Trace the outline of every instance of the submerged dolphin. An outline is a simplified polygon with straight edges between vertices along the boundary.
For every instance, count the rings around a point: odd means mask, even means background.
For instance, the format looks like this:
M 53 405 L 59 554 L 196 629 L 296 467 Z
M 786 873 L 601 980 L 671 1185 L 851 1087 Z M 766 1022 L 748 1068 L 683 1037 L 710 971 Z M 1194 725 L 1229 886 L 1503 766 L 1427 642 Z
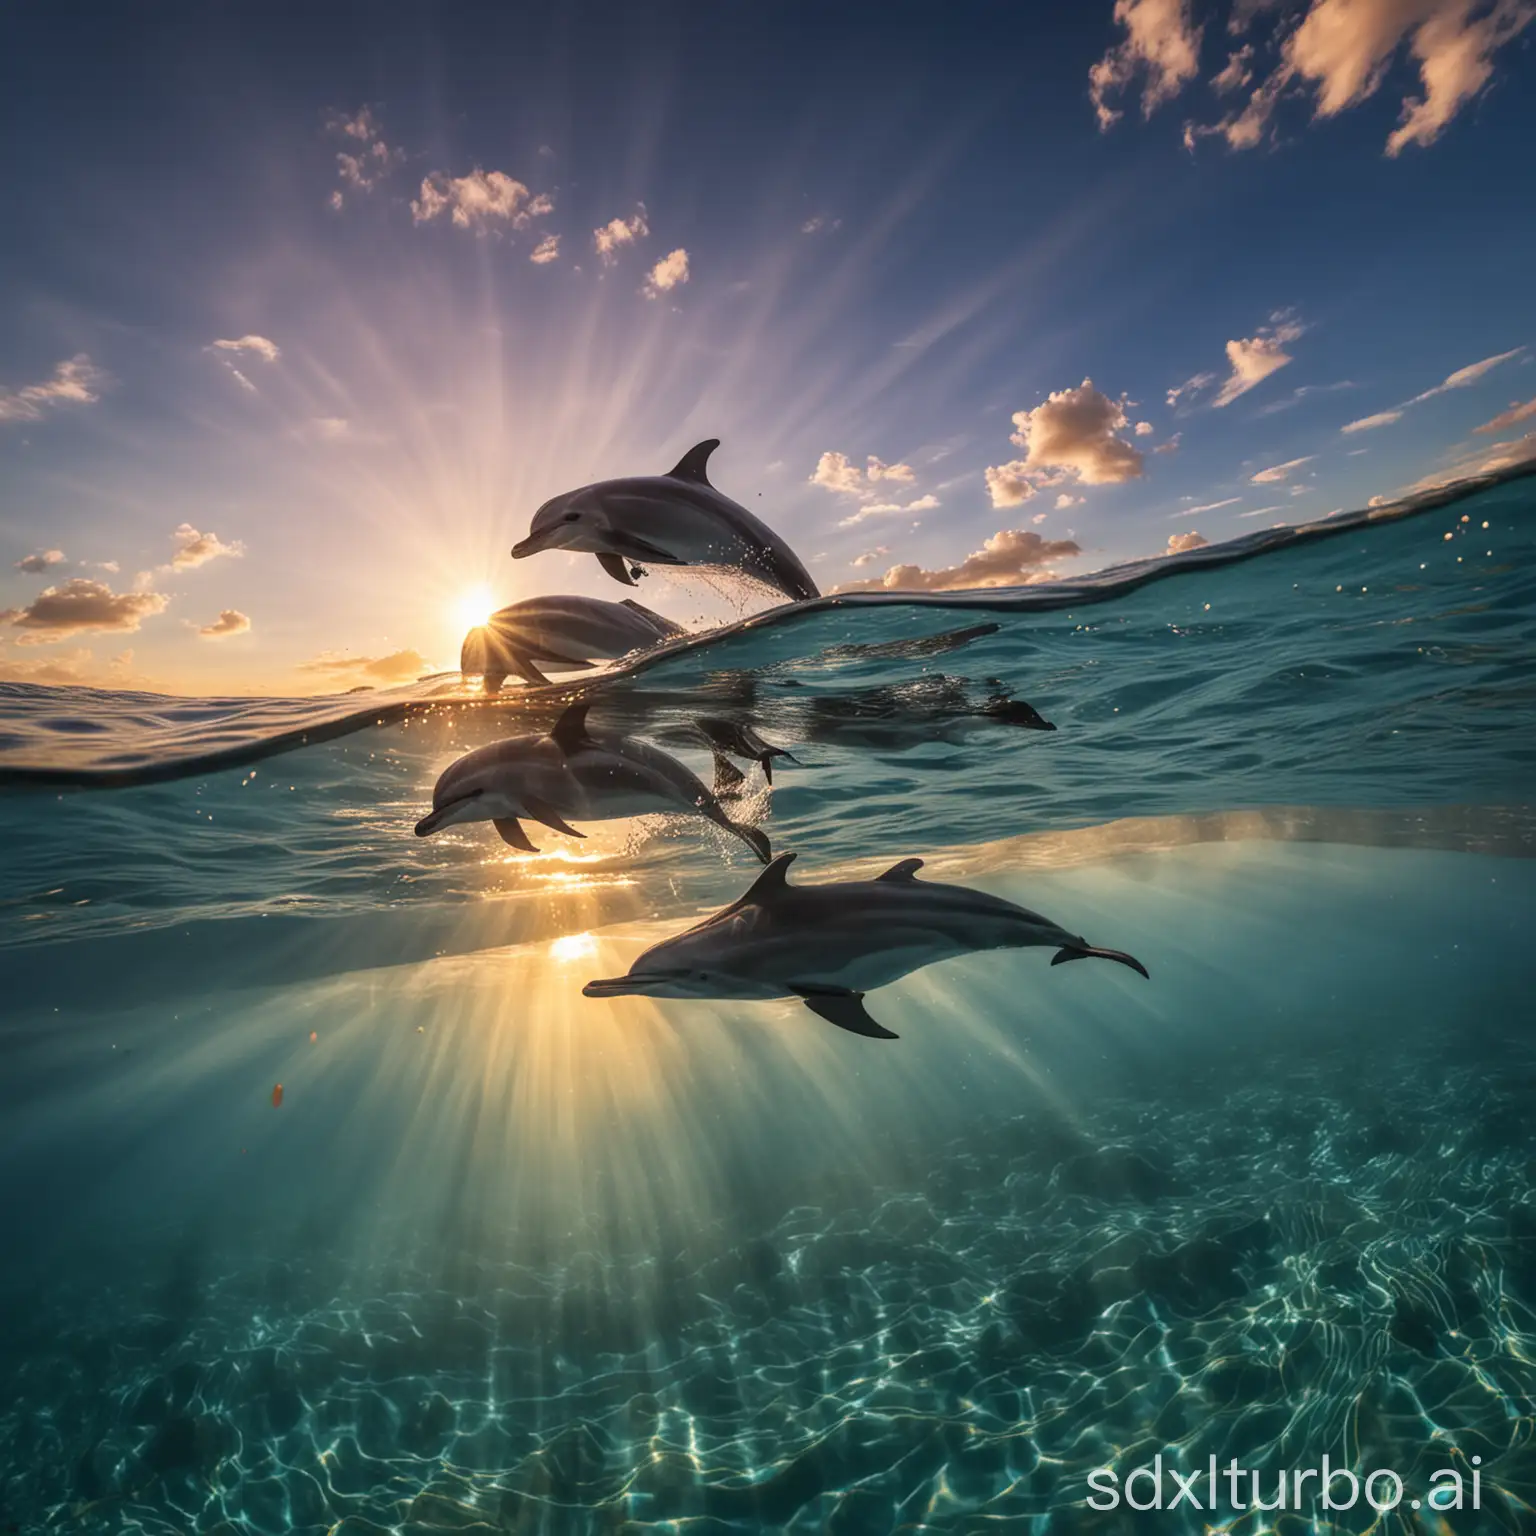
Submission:
M 866 1013 L 863 995 L 938 960 L 982 950 L 1039 946 L 1057 948 L 1052 965 L 1092 956 L 1116 961 L 1147 977 L 1147 970 L 1129 954 L 1093 946 L 1041 916 L 1005 900 L 967 888 L 917 881 L 921 858 L 904 859 L 873 880 L 800 887 L 788 885 L 787 872 L 795 853 L 777 855 L 741 899 L 686 932 L 646 950 L 623 977 L 591 981 L 582 989 L 587 997 L 638 995 L 678 999 L 772 999 L 798 995 L 814 1013 L 838 1027 L 870 1038 L 897 1038 Z
M 586 702 L 569 707 L 547 736 L 520 735 L 477 749 L 455 762 L 437 779 L 432 811 L 415 825 L 416 836 L 426 836 L 453 824 L 490 820 L 505 843 L 528 852 L 537 852 L 520 823 L 527 817 L 571 836 L 584 837 L 568 820 L 607 820 L 658 813 L 700 815 L 743 840 L 765 864 L 772 854 L 768 838 L 759 830 L 730 821 L 717 799 L 683 763 L 645 742 L 627 737 L 594 738 L 585 728 Z
M 461 652 L 461 673 L 483 673 L 487 692 L 495 692 L 509 673 L 518 675 L 534 685 L 549 683 L 539 664 L 557 672 L 588 669 L 597 660 L 613 660 L 686 633 L 681 626 L 631 600 L 615 602 L 580 596 L 548 596 L 527 599 L 503 608 L 466 636 Z
M 819 591 L 804 566 L 784 542 L 750 512 L 714 488 L 707 478 L 706 463 L 719 440 L 707 440 L 690 449 L 668 475 L 624 478 L 591 484 L 547 501 L 534 516 L 528 537 L 511 549 L 516 560 L 550 548 L 594 553 L 607 573 L 616 580 L 632 586 L 634 565 L 732 566 L 797 600 L 819 597 Z

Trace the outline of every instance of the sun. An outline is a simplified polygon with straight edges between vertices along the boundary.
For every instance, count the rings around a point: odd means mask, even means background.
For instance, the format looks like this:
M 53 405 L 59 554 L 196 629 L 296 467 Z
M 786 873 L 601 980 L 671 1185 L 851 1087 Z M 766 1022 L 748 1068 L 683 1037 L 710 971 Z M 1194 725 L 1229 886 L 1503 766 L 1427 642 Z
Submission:
M 460 626 L 466 630 L 484 626 L 496 610 L 497 604 L 489 588 L 483 585 L 466 590 L 457 598 L 454 608 L 454 615 Z

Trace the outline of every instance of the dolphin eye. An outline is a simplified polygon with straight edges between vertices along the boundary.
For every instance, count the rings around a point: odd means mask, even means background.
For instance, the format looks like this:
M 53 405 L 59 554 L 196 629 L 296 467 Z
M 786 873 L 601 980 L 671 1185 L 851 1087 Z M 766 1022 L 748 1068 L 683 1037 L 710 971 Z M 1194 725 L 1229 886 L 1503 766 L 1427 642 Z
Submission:
M 568 523 L 578 521 L 580 516 L 579 512 L 573 511 L 569 511 L 563 516 L 563 521 Z

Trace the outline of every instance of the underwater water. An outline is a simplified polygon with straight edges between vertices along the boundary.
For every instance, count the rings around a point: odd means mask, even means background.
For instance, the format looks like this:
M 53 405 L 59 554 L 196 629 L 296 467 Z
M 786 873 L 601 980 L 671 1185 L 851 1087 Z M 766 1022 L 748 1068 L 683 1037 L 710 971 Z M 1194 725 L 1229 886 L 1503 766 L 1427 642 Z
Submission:
M 159 1533 L 608 1532 L 1524 1532 L 1536 1529 L 1536 478 L 1426 507 L 1198 556 L 1069 588 L 801 606 L 569 686 L 486 698 L 454 676 L 366 699 L 196 701 L 0 684 L 0 1529 Z M 693 818 L 588 825 L 584 842 L 534 827 L 539 854 L 514 852 L 483 823 L 413 838 L 440 771 L 466 748 L 547 724 L 580 691 L 598 722 L 643 734 L 711 774 L 698 716 L 748 718 L 798 760 L 750 770 L 733 815 L 755 818 L 804 884 L 869 876 L 911 855 L 930 877 L 1007 896 L 1146 964 L 1051 966 L 1040 949 L 946 960 L 869 997 L 892 1042 L 837 1031 L 797 1003 L 584 999 L 580 988 L 744 892 L 759 867 L 742 844 Z M 1402 1481 L 1396 1508 L 1325 1508 L 1316 1474 L 1277 1512 L 1247 1507 L 1326 1458 L 1362 1478 L 1385 1468 Z M 1178 1506 L 1137 1514 L 1159 1466 L 1199 1482 Z M 1031 703 L 1056 730 L 1023 729 L 987 711 L 1003 695 Z M 1460 1508 L 1429 1496 L 1462 1478 Z

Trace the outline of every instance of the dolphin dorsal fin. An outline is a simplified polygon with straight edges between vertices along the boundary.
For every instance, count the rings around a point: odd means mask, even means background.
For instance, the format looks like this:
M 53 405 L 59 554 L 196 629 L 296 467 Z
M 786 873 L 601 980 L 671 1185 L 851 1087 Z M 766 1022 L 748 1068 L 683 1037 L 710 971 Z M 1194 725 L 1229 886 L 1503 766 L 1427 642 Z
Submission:
M 669 477 L 709 486 L 706 470 L 707 461 L 714 449 L 719 446 L 719 439 L 710 439 L 699 443 L 689 450 L 669 473 Z
M 550 731 L 550 736 L 567 756 L 585 746 L 595 745 L 586 727 L 586 716 L 590 707 L 589 702 L 583 701 L 569 706 Z
M 919 858 L 908 858 L 895 864 L 876 878 L 878 882 L 897 883 L 911 883 L 915 878 L 916 871 L 922 867 L 924 861 Z
M 793 851 L 779 854 L 771 860 L 740 900 L 740 904 L 751 903 L 764 903 L 772 900 L 788 888 L 787 874 L 790 865 L 797 856 Z

